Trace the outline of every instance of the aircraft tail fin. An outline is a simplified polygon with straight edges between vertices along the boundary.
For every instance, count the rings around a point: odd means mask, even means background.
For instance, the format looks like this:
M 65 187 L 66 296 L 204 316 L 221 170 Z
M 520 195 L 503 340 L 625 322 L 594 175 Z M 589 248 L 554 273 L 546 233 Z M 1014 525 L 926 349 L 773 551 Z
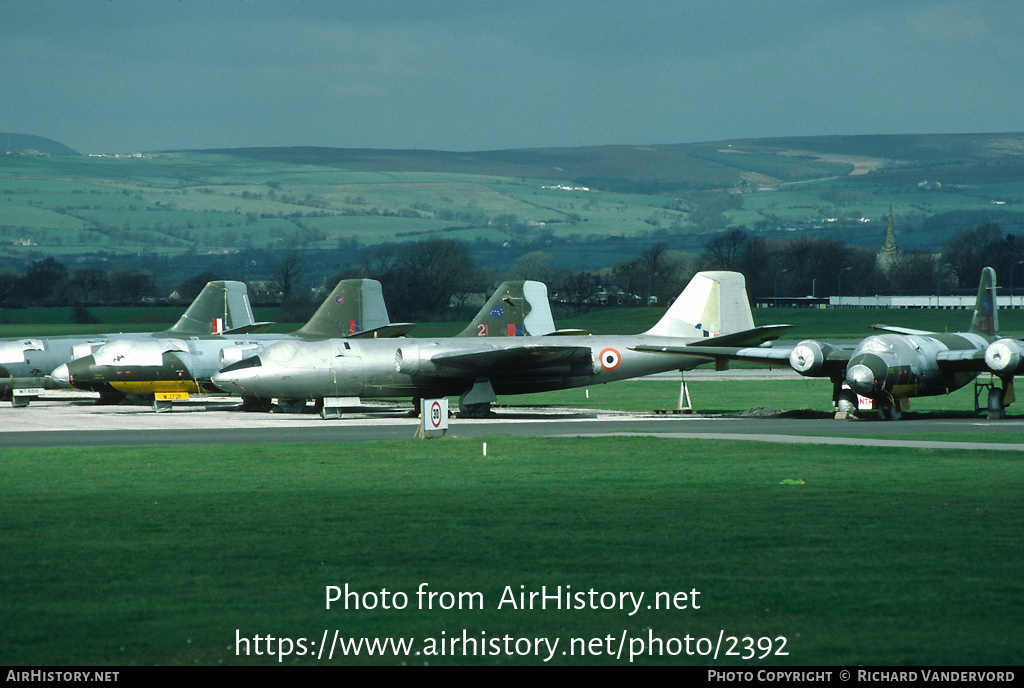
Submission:
M 982 269 L 976 301 L 969 332 L 994 337 L 998 334 L 998 318 L 996 296 L 996 274 L 994 268 L 986 267 Z
M 456 336 L 463 337 L 478 337 L 543 336 L 555 331 L 546 285 L 536 281 L 509 281 L 502 283 L 477 314 L 471 323 Z
M 227 330 L 250 326 L 255 323 L 245 284 L 237 281 L 210 281 L 204 288 L 177 322 L 167 332 L 182 335 L 199 335 L 218 334 Z
M 744 276 L 738 272 L 720 271 L 705 271 L 696 274 L 660 320 L 644 334 L 655 336 L 686 337 L 707 337 L 753 329 L 754 325 L 746 290 Z
M 335 288 L 327 297 L 307 323 L 294 333 L 299 337 L 318 338 L 342 338 L 389 325 L 390 321 L 384 299 L 380 282 L 369 279 L 347 279 L 339 282 Z

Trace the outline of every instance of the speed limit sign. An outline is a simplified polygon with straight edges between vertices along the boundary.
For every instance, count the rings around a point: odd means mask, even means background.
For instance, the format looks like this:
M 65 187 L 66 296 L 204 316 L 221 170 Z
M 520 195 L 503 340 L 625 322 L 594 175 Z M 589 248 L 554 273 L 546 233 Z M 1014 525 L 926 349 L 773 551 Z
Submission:
M 448 402 L 447 398 L 442 398 L 438 399 L 422 399 L 421 415 L 422 423 L 421 428 L 425 437 L 444 435 L 448 427 Z

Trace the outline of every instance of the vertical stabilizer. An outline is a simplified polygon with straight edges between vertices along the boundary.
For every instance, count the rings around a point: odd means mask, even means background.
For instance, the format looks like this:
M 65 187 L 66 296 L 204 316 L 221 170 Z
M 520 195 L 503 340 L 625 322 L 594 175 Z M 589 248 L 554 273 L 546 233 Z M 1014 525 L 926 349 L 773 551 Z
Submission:
M 544 283 L 533 281 L 511 281 L 502 283 L 468 326 L 456 336 L 465 337 L 477 337 L 543 336 L 555 330 L 548 299 L 547 287 Z
M 251 325 L 255 322 L 248 297 L 246 284 L 236 281 L 210 281 L 204 288 L 174 326 L 166 331 L 181 335 L 205 335 L 218 333 L 216 321 L 221 321 L 222 330 L 229 330 Z
M 348 337 L 364 331 L 371 330 L 390 324 L 380 282 L 368 279 L 349 279 L 340 281 L 335 288 L 305 325 L 294 333 L 298 336 L 312 338 L 337 338 Z
M 989 266 L 982 269 L 974 311 L 969 332 L 994 337 L 998 335 L 998 319 L 996 297 L 996 275 L 994 269 Z
M 689 337 L 704 337 L 753 329 L 754 325 L 745 286 L 745 279 L 741 273 L 723 271 L 698 272 L 661 319 L 644 334 L 656 336 Z

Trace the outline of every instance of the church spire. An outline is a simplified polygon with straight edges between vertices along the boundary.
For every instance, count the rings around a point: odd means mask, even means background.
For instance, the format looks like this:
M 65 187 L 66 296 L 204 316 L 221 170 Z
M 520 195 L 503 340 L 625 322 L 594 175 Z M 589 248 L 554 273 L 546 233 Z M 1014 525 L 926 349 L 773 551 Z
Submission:
M 899 253 L 896 244 L 892 206 L 890 203 L 886 233 L 885 242 L 880 252 L 884 254 L 890 254 Z

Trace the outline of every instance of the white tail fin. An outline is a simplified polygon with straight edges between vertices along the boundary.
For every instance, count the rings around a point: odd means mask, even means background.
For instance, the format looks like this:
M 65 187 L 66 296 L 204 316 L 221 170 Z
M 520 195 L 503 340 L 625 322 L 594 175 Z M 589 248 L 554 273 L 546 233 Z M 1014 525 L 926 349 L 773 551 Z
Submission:
M 754 325 L 745 286 L 745 277 L 740 273 L 724 271 L 698 272 L 677 298 L 664 316 L 645 334 L 656 336 L 685 337 L 707 337 L 753 329 Z

